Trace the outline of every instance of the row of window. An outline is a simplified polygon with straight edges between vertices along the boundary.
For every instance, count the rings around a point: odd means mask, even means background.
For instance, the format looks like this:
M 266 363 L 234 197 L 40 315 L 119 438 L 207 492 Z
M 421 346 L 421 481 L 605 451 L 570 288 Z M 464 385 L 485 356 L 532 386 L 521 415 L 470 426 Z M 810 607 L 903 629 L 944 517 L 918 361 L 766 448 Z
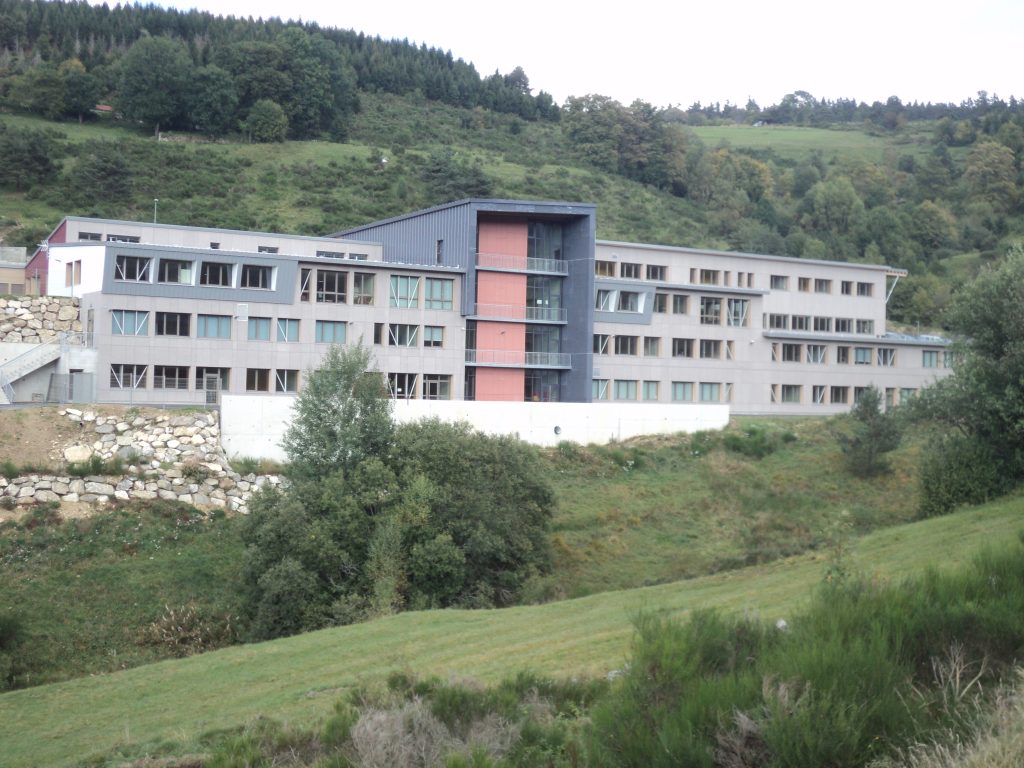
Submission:
M 193 378 L 189 366 L 152 365 L 152 389 L 157 390 L 188 390 L 190 381 L 194 381 L 194 390 L 230 390 L 230 368 L 196 366 Z M 273 381 L 273 392 L 297 393 L 299 385 L 299 371 L 295 369 L 246 368 L 245 392 L 269 392 Z M 109 384 L 112 389 L 147 389 L 150 375 L 150 365 L 117 363 L 111 365 Z
M 381 345 L 404 347 L 420 347 L 421 326 L 413 324 L 391 323 L 392 324 L 374 323 L 374 344 Z M 422 330 L 422 346 L 439 348 L 444 346 L 444 326 L 423 325 Z
M 639 356 L 641 348 L 643 357 L 657 357 L 662 355 L 662 338 L 625 335 L 593 334 L 593 353 L 599 355 L 610 355 Z M 682 338 L 672 338 L 670 350 L 672 357 L 694 358 L 695 348 L 702 359 L 720 359 L 733 360 L 735 356 L 735 348 L 733 340 L 726 340 Z
M 897 363 L 897 349 L 890 347 L 854 347 L 838 345 L 834 348 L 834 362 L 838 364 L 875 365 L 882 367 L 894 367 Z M 829 346 L 822 344 L 776 343 L 771 344 L 772 362 L 786 362 L 820 364 L 827 364 L 831 362 L 829 358 Z M 939 350 L 922 350 L 922 368 L 937 368 L 939 364 Z M 942 352 L 943 367 L 948 368 L 952 367 L 953 358 L 951 352 L 947 350 Z
M 412 399 L 447 400 L 451 399 L 451 376 L 447 374 L 389 373 L 387 373 L 387 383 L 391 396 L 397 399 Z
M 829 333 L 873 335 L 875 330 L 874 321 L 870 319 L 836 318 L 821 316 L 790 315 L 786 314 L 770 313 L 763 320 L 763 326 L 771 330 L 811 331 Z
M 797 277 L 796 282 L 796 289 L 801 292 L 812 292 L 828 294 L 833 293 L 834 280 L 821 278 Z M 863 297 L 873 297 L 874 284 L 869 282 L 839 281 L 840 295 L 855 295 Z M 770 275 L 770 288 L 774 290 L 789 291 L 791 286 L 791 277 L 783 275 Z
M 300 320 L 291 318 L 249 317 L 246 321 L 246 339 L 258 341 L 300 342 Z M 111 334 L 116 335 L 149 336 L 150 312 L 131 310 L 111 310 Z M 192 317 L 191 313 L 154 312 L 154 336 L 192 337 Z M 195 319 L 195 338 L 231 339 L 232 335 L 232 315 L 196 314 Z M 314 342 L 319 343 L 345 343 L 347 335 L 347 323 L 343 321 L 316 320 Z
M 454 280 L 443 278 L 422 278 L 418 276 L 392 275 L 389 281 L 389 306 L 399 308 L 419 308 L 422 289 L 424 308 L 430 310 L 449 310 L 453 309 Z M 348 287 L 349 272 L 324 269 L 301 268 L 300 273 L 299 299 L 303 302 L 332 303 L 347 303 L 349 298 Z M 374 305 L 375 274 L 355 272 L 351 274 L 352 282 L 351 303 L 355 305 Z
M 592 401 L 613 400 L 639 400 L 655 402 L 661 400 L 661 382 L 648 380 L 594 379 L 592 383 Z M 680 382 L 672 381 L 669 390 L 670 400 L 674 402 L 694 402 L 695 392 L 698 397 L 698 402 L 715 403 L 732 401 L 732 383 L 710 382 Z
M 274 286 L 276 268 L 272 266 L 202 260 L 199 265 L 198 285 L 210 287 L 233 287 L 260 290 L 271 290 Z M 123 282 L 153 283 L 153 257 L 121 254 L 116 254 L 114 279 Z M 156 274 L 156 283 L 176 285 L 194 285 L 195 261 L 170 258 L 158 258 Z
M 809 388 L 810 398 L 809 402 L 813 404 L 841 404 L 845 405 L 850 403 L 852 390 L 852 402 L 857 403 L 869 387 L 860 387 L 813 385 Z M 804 402 L 804 386 L 795 384 L 771 384 L 770 397 L 772 403 L 779 403 L 800 404 Z M 919 390 L 912 388 L 886 388 L 885 393 L 886 406 L 891 407 L 909 401 Z

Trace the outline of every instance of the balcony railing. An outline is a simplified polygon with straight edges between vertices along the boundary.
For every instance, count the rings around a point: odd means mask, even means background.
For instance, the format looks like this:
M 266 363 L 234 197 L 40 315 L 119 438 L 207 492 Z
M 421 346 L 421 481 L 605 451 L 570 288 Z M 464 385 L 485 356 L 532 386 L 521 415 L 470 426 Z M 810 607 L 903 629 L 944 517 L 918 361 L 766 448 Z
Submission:
M 550 322 L 567 322 L 567 309 L 554 307 L 538 306 L 505 305 L 487 304 L 476 304 L 476 317 L 509 320 Z
M 477 253 L 477 268 L 563 274 L 568 274 L 568 264 L 565 260 L 538 258 L 531 258 L 504 254 Z
M 571 357 L 570 353 L 552 352 L 528 352 L 513 350 L 478 350 L 466 349 L 465 358 L 467 364 L 519 367 L 571 368 Z

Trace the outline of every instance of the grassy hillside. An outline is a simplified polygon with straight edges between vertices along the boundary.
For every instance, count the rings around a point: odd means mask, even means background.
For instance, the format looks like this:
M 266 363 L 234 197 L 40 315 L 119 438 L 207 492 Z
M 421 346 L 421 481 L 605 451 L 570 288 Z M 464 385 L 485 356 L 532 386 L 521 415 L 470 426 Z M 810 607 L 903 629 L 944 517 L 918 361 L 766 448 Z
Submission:
M 823 553 L 689 581 L 599 595 L 559 603 L 494 611 L 441 611 L 404 614 L 375 622 L 313 633 L 270 643 L 231 648 L 175 662 L 164 662 L 113 674 L 0 695 L 0 737 L 7 766 L 58 765 L 117 748 L 137 753 L 139 744 L 192 743 L 203 732 L 234 726 L 262 714 L 286 720 L 325 716 L 338 696 L 349 687 L 397 669 L 422 674 L 471 676 L 491 682 L 524 668 L 555 676 L 601 675 L 622 665 L 631 631 L 630 619 L 641 608 L 677 616 L 699 606 L 717 606 L 729 611 L 753 611 L 767 619 L 785 616 L 805 602 L 829 558 Z M 961 563 L 985 543 L 1017 535 L 1024 499 L 1018 496 L 990 505 L 869 535 L 851 547 L 849 564 L 876 579 L 915 573 L 925 567 Z

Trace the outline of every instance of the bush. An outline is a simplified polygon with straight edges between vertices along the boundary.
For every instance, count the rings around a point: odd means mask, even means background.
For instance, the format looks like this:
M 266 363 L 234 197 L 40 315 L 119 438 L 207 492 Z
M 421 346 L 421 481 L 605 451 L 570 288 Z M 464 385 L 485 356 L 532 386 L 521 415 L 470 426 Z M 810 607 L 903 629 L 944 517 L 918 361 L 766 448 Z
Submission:
M 158 619 L 147 626 L 143 633 L 143 643 L 160 646 L 176 657 L 184 657 L 232 644 L 235 638 L 235 631 L 229 615 L 212 619 L 206 618 L 194 602 L 178 607 L 165 606 L 164 611 Z
M 849 414 L 850 432 L 836 434 L 850 472 L 860 477 L 872 477 L 888 470 L 890 465 L 884 455 L 898 447 L 903 434 L 895 414 L 882 410 L 882 393 L 874 387 L 868 387 L 861 395 Z
M 929 444 L 923 454 L 919 471 L 919 516 L 930 517 L 948 513 L 960 504 L 979 504 L 1006 492 L 1013 486 L 1012 473 L 1006 465 L 1006 457 L 977 438 L 951 434 Z
M 723 446 L 728 450 L 755 459 L 761 459 L 775 452 L 781 445 L 791 443 L 798 439 L 791 431 L 771 432 L 763 425 L 748 425 L 740 433 L 732 432 L 725 434 L 722 440 Z

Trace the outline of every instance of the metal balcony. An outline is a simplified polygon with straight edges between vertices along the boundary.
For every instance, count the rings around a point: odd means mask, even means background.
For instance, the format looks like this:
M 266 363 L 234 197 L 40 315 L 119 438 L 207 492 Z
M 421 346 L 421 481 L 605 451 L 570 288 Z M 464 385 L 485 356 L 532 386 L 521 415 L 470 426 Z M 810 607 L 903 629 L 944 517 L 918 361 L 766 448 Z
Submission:
M 477 304 L 474 317 L 485 320 L 492 319 L 511 321 L 536 322 L 548 322 L 563 323 L 567 322 L 567 313 L 565 308 L 559 308 L 542 306 L 503 305 L 489 304 Z
M 550 352 L 528 352 L 513 350 L 478 350 L 466 349 L 465 354 L 465 360 L 467 364 L 484 366 L 528 368 L 556 368 L 567 369 L 571 367 L 571 357 L 570 353 Z
M 503 254 L 477 253 L 477 269 L 491 269 L 504 271 L 533 272 L 563 275 L 568 275 L 568 262 L 556 259 L 532 258 Z

